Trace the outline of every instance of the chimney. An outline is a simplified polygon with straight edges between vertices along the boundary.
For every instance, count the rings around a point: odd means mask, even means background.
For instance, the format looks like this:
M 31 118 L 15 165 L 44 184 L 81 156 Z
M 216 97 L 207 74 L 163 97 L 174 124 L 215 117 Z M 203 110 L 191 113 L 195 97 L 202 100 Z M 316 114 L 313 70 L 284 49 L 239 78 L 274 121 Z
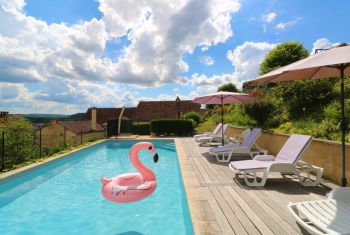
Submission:
M 177 114 L 177 118 L 180 118 L 181 116 L 180 103 L 180 99 L 178 95 L 175 101 L 176 103 Z
M 96 130 L 97 129 L 96 125 L 97 119 L 97 109 L 96 107 L 92 107 L 91 110 L 91 128 L 92 130 Z

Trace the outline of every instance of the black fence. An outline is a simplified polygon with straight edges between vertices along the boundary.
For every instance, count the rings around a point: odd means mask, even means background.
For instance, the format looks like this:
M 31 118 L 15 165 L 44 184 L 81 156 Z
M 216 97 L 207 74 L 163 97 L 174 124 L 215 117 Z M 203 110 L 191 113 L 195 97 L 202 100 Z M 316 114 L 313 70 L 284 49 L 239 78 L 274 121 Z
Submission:
M 67 149 L 74 146 L 106 137 L 105 131 L 93 132 L 94 131 L 85 132 L 81 131 L 72 138 L 72 136 L 68 137 L 66 129 L 57 135 L 43 135 L 43 128 L 28 131 L 28 129 L 22 130 L 20 128 L 9 131 L 0 131 L 0 171 L 12 169 L 24 163 L 34 162 L 38 159 L 48 157 L 56 153 Z M 98 133 L 98 136 L 94 136 L 95 133 Z

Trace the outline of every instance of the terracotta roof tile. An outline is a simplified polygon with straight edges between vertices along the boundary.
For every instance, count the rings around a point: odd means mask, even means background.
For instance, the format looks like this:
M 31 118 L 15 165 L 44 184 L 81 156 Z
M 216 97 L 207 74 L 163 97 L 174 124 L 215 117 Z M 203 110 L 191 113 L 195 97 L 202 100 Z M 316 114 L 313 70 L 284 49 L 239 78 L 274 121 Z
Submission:
M 134 120 L 139 121 L 150 121 L 155 119 L 166 118 L 177 118 L 179 113 L 181 115 L 188 112 L 193 111 L 200 112 L 200 104 L 193 103 L 191 100 L 185 100 L 183 101 L 140 101 L 138 105 L 134 116 Z

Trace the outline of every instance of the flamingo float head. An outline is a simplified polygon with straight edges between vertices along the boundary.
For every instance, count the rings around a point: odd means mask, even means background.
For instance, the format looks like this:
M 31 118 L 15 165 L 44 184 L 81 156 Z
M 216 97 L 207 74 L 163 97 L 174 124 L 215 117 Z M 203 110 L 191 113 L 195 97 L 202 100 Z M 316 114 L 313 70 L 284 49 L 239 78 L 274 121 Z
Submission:
M 156 163 L 157 161 L 158 163 L 159 157 L 156 151 L 155 147 L 152 143 L 148 142 L 141 142 L 137 144 L 141 151 L 142 150 L 147 150 L 152 153 L 153 157 L 153 161 Z

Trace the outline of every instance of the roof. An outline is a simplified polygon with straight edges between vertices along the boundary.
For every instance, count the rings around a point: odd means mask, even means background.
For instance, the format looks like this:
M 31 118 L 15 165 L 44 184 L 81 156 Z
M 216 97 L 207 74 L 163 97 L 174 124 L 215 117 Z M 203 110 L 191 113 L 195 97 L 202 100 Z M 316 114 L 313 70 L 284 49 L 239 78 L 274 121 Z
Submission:
M 97 112 L 97 123 L 101 124 L 106 123 L 108 119 L 113 118 L 118 118 L 122 109 L 123 108 L 96 108 Z M 136 108 L 125 108 L 123 115 L 123 117 L 126 117 L 132 119 L 134 115 Z M 91 109 L 93 108 L 89 108 L 86 113 L 85 119 L 87 120 L 91 120 Z
M 137 121 L 150 121 L 155 119 L 166 118 L 177 118 L 179 113 L 182 114 L 192 111 L 200 112 L 200 104 L 193 103 L 192 100 L 185 100 L 181 101 L 140 101 L 137 107 L 136 111 L 133 118 Z
M 92 131 L 91 126 L 91 121 L 89 120 L 87 121 L 62 121 L 58 122 L 58 124 L 63 126 L 64 127 L 68 130 L 76 134 L 78 134 L 82 131 L 84 133 L 90 132 Z M 96 130 L 93 131 L 103 131 L 105 130 L 98 122 L 96 125 Z
M 10 114 L 7 112 L 1 112 L 0 119 L 0 124 L 5 124 L 7 123 L 9 119 L 13 118 L 14 119 L 19 119 L 23 118 L 23 116 L 19 114 Z

